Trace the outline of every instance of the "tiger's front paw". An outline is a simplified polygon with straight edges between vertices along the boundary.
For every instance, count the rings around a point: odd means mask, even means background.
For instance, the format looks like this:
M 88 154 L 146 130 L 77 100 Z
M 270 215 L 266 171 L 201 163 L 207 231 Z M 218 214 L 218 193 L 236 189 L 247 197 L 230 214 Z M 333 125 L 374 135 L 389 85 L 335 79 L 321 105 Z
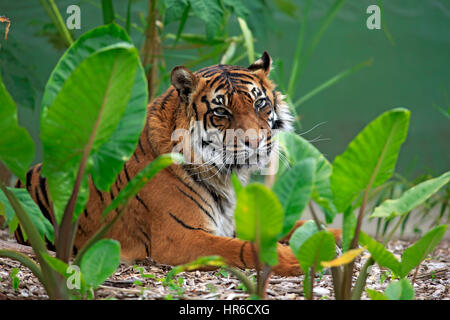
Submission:
M 273 269 L 275 274 L 283 276 L 292 276 L 299 275 L 303 274 L 298 261 L 292 251 L 290 247 L 278 243 L 277 251 L 278 255 L 278 263 Z

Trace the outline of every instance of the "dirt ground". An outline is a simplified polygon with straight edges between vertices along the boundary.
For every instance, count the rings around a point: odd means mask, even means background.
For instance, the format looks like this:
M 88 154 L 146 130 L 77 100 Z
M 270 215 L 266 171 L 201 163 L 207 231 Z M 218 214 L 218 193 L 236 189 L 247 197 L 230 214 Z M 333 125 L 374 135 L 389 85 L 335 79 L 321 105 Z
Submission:
M 226 300 L 247 299 L 248 295 L 235 277 L 223 271 L 197 271 L 180 273 L 177 277 L 176 285 L 169 286 L 163 285 L 162 280 L 171 269 L 170 266 L 162 265 L 146 260 L 134 266 L 121 265 L 113 276 L 108 279 L 95 293 L 95 299 L 213 299 Z M 450 300 L 450 239 L 442 241 L 434 251 L 420 266 L 414 284 L 416 300 Z M 48 299 L 43 287 L 27 268 L 10 259 L 0 258 L 0 300 L 17 299 Z M 304 276 L 292 277 L 271 276 L 267 291 L 267 299 L 284 300 L 304 300 L 302 284 Z M 390 280 L 390 272 L 375 265 L 371 268 L 366 287 L 380 291 L 384 291 Z M 314 299 L 334 299 L 331 275 L 326 273 L 315 278 Z M 408 241 L 396 240 L 390 243 L 388 247 L 394 254 L 398 255 L 412 243 Z M 17 275 L 19 282 L 17 290 L 14 289 L 10 275 L 13 268 L 19 268 Z M 5 230 L 0 230 L 0 239 L 14 242 Z M 364 255 L 355 262 L 358 270 L 369 256 Z M 250 270 L 245 270 L 249 276 L 255 273 Z M 412 271 L 408 277 L 412 280 L 415 271 Z M 362 299 L 368 299 L 365 292 Z

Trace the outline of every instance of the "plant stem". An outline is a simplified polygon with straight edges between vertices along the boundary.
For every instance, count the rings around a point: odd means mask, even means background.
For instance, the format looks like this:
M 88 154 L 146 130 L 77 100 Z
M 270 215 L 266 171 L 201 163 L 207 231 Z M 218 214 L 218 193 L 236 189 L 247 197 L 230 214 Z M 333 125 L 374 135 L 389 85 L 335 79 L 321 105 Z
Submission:
M 362 268 L 359 274 L 352 292 L 351 300 L 360 300 L 363 291 L 365 287 L 368 274 L 368 268 L 374 264 L 375 261 L 371 256 L 366 262 Z
M 142 63 L 144 67 L 146 73 L 148 90 L 148 96 L 150 101 L 157 91 L 158 80 L 157 78 L 158 66 L 158 61 L 157 56 L 161 54 L 161 42 L 157 32 L 156 26 L 157 14 L 158 13 L 156 5 L 158 0 L 149 0 L 148 7 L 147 25 L 145 32 L 145 42 L 142 48 Z
M 314 265 L 313 265 L 310 270 L 310 283 L 311 281 L 310 290 L 310 300 L 314 300 L 313 293 L 314 283 L 315 273 L 315 269 Z
M 333 284 L 334 291 L 336 300 L 341 300 L 342 298 L 341 288 L 342 286 L 342 268 L 340 267 L 332 267 L 331 269 Z
M 319 231 L 323 230 L 323 229 L 322 225 L 315 212 L 315 210 L 312 204 L 312 201 L 309 201 L 308 205 L 311 213 Z
M 81 261 L 82 258 L 86 251 L 95 243 L 106 235 L 106 234 L 120 217 L 122 216 L 125 211 L 125 209 L 127 206 L 128 202 L 123 206 L 122 206 L 118 213 L 116 215 L 112 220 L 101 227 L 88 241 L 77 254 L 75 259 L 74 260 L 73 264 L 78 265 L 80 265 Z
M 73 44 L 73 40 L 71 35 L 69 32 L 55 3 L 54 0 L 40 0 L 41 5 L 43 6 L 47 14 L 50 18 L 60 34 L 63 40 L 67 47 L 68 47 Z
M 386 245 L 391 239 L 403 221 L 406 217 L 406 214 L 400 218 L 392 230 L 385 240 L 383 241 L 383 245 Z
M 416 267 L 415 271 L 412 281 L 412 285 L 414 285 L 416 278 L 417 275 L 419 270 L 420 264 Z
M 30 270 L 38 279 L 46 288 L 46 282 L 41 270 L 39 266 L 31 259 L 25 255 L 21 253 L 10 250 L 0 250 L 0 257 L 10 258 L 19 262 Z
M 223 266 L 222 268 L 236 276 L 244 285 L 247 289 L 250 294 L 257 294 L 257 290 L 253 282 L 241 271 L 236 268 L 227 266 Z
M 108 24 L 113 22 L 114 20 L 115 15 L 114 14 L 114 10 L 112 0 L 103 0 L 101 1 L 102 5 L 102 9 L 103 17 L 104 24 Z
M 31 245 L 41 267 L 42 273 L 43 284 L 48 294 L 51 299 L 59 299 L 67 297 L 64 287 L 60 286 L 59 279 L 56 274 L 47 263 L 41 253 L 47 253 L 47 249 L 43 239 L 41 238 L 39 233 L 32 221 L 14 194 L 6 188 L 2 181 L 0 181 L 0 188 L 7 198 L 14 210 L 21 225 L 28 236 Z

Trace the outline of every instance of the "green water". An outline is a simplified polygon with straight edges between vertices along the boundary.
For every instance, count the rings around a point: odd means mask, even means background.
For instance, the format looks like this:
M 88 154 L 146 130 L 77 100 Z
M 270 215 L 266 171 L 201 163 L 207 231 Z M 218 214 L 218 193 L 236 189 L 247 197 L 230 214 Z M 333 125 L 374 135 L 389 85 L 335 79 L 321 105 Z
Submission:
M 340 153 L 355 135 L 371 120 L 384 111 L 396 107 L 406 107 L 412 111 L 409 134 L 399 157 L 398 171 L 405 173 L 412 167 L 412 173 L 418 174 L 425 170 L 437 174 L 450 168 L 450 120 L 441 114 L 433 105 L 438 105 L 447 110 L 450 102 L 450 1 L 438 0 L 421 1 L 417 0 L 399 0 L 383 1 L 384 6 L 383 17 L 394 41 L 393 45 L 387 38 L 384 30 L 368 30 L 366 26 L 366 7 L 378 1 L 353 0 L 346 2 L 324 35 L 310 59 L 295 90 L 294 100 L 336 74 L 360 62 L 373 58 L 373 65 L 363 69 L 309 100 L 299 108 L 303 129 L 307 131 L 316 125 L 325 122 L 304 136 L 310 140 L 319 139 L 314 144 L 331 160 Z M 35 104 L 35 110 L 19 107 L 20 122 L 30 131 L 37 145 L 35 163 L 43 159 L 39 139 L 39 104 L 45 82 L 63 51 L 54 49 L 43 36 L 34 35 L 48 19 L 38 1 L 12 1 L 0 0 L 0 14 L 9 17 L 12 22 L 8 41 L 0 40 L 1 50 L 7 47 L 16 56 L 16 62 L 11 62 L 0 50 L 3 78 L 17 76 L 6 85 L 21 106 Z M 288 78 L 301 21 L 276 12 L 272 18 L 266 20 L 264 13 L 254 11 L 250 20 L 250 26 L 259 24 L 255 46 L 258 53 L 266 49 L 274 59 L 283 59 L 286 82 Z M 64 18 L 65 8 L 70 4 L 80 4 L 83 30 L 74 32 L 76 36 L 102 23 L 101 11 L 87 1 L 56 1 Z M 326 12 L 334 0 L 313 1 L 311 9 L 306 40 L 310 41 Z M 24 81 L 19 75 L 26 69 L 35 91 L 34 102 L 26 97 L 24 86 L 14 86 L 14 81 Z M 139 10 L 146 14 L 146 1 L 137 1 L 133 7 L 133 16 L 136 17 Z M 125 17 L 127 1 L 114 1 L 116 12 Z M 190 32 L 202 32 L 204 28 L 201 22 L 194 19 L 188 26 Z M 143 41 L 143 36 L 133 30 L 131 34 L 139 48 Z M 167 59 L 168 67 L 185 62 L 179 59 Z M 177 24 L 169 25 L 169 30 L 176 30 Z M 305 1 L 297 1 L 301 6 Z M 101 1 L 90 1 L 97 4 Z M 3 35 L 3 24 L 0 29 Z

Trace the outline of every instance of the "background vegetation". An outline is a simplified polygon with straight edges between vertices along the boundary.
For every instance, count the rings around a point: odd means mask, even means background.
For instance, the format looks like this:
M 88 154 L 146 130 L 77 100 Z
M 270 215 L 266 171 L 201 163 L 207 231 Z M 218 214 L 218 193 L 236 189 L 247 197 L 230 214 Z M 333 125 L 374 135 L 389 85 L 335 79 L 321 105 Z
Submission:
M 318 39 L 302 70 L 298 81 L 291 92 L 294 102 L 339 73 L 371 59 L 372 64 L 362 69 L 301 104 L 298 108 L 302 123 L 302 132 L 322 124 L 304 136 L 310 140 L 319 139 L 315 144 L 331 161 L 366 124 L 385 110 L 394 107 L 408 107 L 412 112 L 410 132 L 399 160 L 398 171 L 410 180 L 425 172 L 435 176 L 447 168 L 450 161 L 448 116 L 450 84 L 450 75 L 446 68 L 450 51 L 450 39 L 447 32 L 450 28 L 450 6 L 443 0 L 423 1 L 399 0 L 395 1 L 355 0 L 339 1 L 331 0 L 311 1 L 307 15 L 308 0 L 247 0 L 243 1 L 221 1 L 224 7 L 217 12 L 212 27 L 206 24 L 207 14 L 205 10 L 198 11 L 192 3 L 182 32 L 199 38 L 207 36 L 206 30 L 218 29 L 217 35 L 229 40 L 243 36 L 236 14 L 243 15 L 254 38 L 254 48 L 257 53 L 267 50 L 276 61 L 274 75 L 281 73 L 282 85 L 287 89 L 295 60 L 297 40 L 305 24 L 303 54 Z M 0 65 L 5 85 L 19 106 L 19 122 L 28 129 L 36 143 L 35 163 L 42 161 L 42 148 L 39 139 L 39 125 L 40 103 L 45 83 L 65 48 L 64 42 L 41 4 L 37 1 L 1 1 L 0 14 L 10 17 L 11 25 L 8 40 L 0 39 Z M 182 13 L 187 0 L 157 0 L 156 4 L 158 32 L 161 38 L 159 75 L 166 75 L 174 65 L 183 64 L 194 70 L 220 61 L 228 47 L 221 42 L 209 41 L 209 46 L 181 37 L 174 48 L 174 38 L 179 30 Z M 145 30 L 149 0 L 118 1 L 113 3 L 117 23 L 125 27 L 129 10 L 130 23 L 129 33 L 137 48 L 142 52 L 145 42 Z M 72 3 L 81 7 L 81 30 L 75 30 L 71 36 L 75 39 L 85 32 L 103 23 L 101 0 L 56 0 L 64 22 L 67 17 L 66 8 Z M 382 3 L 383 30 L 370 30 L 366 29 L 367 5 Z M 247 66 L 249 58 L 243 55 L 245 48 L 242 40 L 236 44 L 236 53 L 229 62 Z M 160 92 L 168 87 L 168 79 L 158 77 Z M 215 8 L 218 0 L 206 1 L 190 1 L 194 3 L 209 3 L 208 8 Z M 321 29 L 328 16 L 330 21 L 326 28 Z M 1 35 L 7 25 L 3 23 L 0 27 Z M 328 15 L 335 7 L 334 15 Z

